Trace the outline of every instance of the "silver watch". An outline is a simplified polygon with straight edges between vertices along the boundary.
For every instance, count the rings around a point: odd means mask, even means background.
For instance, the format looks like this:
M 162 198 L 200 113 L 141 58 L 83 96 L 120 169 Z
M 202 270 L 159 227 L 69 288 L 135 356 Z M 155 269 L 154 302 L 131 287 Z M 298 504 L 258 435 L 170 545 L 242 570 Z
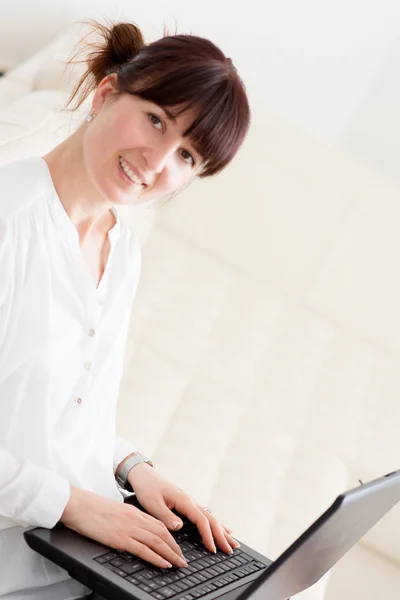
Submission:
M 151 460 L 139 452 L 137 452 L 124 462 L 116 478 L 117 483 L 124 489 L 128 491 L 133 491 L 133 490 L 128 480 L 128 475 L 132 468 L 138 464 L 145 462 L 146 463 L 153 467 L 154 466 Z

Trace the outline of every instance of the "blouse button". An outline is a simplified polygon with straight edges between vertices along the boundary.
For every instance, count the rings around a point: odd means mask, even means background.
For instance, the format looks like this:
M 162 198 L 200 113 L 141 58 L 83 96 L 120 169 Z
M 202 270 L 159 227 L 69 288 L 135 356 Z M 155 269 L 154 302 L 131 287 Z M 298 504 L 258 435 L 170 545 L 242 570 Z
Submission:
M 84 365 L 84 366 L 86 370 L 90 370 L 92 366 L 92 363 L 90 361 L 86 361 Z
M 88 330 L 88 334 L 90 337 L 94 337 L 96 332 L 95 331 L 94 329 L 90 329 Z
M 78 405 L 81 405 L 82 403 L 82 398 L 79 397 L 75 399 L 75 403 Z

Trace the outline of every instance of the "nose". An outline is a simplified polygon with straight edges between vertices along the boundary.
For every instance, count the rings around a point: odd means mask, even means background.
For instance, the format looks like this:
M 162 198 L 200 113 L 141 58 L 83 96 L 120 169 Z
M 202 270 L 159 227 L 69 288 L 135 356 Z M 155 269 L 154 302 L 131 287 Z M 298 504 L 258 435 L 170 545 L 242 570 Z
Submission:
M 170 159 L 178 149 L 180 144 L 176 139 L 163 139 L 152 147 L 147 149 L 145 156 L 149 170 L 151 170 L 157 173 L 161 173 L 167 164 Z

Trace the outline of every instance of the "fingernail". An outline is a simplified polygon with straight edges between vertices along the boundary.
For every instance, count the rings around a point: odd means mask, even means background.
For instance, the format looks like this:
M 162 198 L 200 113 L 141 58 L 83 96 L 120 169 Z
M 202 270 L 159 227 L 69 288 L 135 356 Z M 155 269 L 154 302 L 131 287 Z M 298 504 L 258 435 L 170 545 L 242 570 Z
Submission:
M 217 553 L 217 550 L 215 545 L 214 544 L 213 551 L 215 553 Z
M 187 563 L 185 559 L 183 558 L 179 558 L 178 562 L 179 566 L 184 567 L 188 566 L 187 565 Z
M 235 548 L 239 548 L 240 547 L 240 543 L 237 541 L 235 539 L 233 544 Z
M 171 528 L 175 530 L 176 529 L 180 527 L 181 525 L 182 524 L 178 521 L 176 521 L 171 524 Z
M 165 568 L 172 568 L 173 565 L 167 561 L 164 561 L 163 564 Z

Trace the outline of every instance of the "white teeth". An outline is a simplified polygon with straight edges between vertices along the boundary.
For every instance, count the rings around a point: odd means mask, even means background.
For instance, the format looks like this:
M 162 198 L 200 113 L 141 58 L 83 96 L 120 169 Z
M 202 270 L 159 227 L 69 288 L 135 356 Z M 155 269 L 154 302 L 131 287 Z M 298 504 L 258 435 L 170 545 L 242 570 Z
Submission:
M 142 185 L 142 181 L 137 176 L 130 168 L 127 163 L 126 163 L 122 157 L 120 157 L 119 160 L 121 166 L 126 175 L 131 179 L 131 181 L 139 185 Z

